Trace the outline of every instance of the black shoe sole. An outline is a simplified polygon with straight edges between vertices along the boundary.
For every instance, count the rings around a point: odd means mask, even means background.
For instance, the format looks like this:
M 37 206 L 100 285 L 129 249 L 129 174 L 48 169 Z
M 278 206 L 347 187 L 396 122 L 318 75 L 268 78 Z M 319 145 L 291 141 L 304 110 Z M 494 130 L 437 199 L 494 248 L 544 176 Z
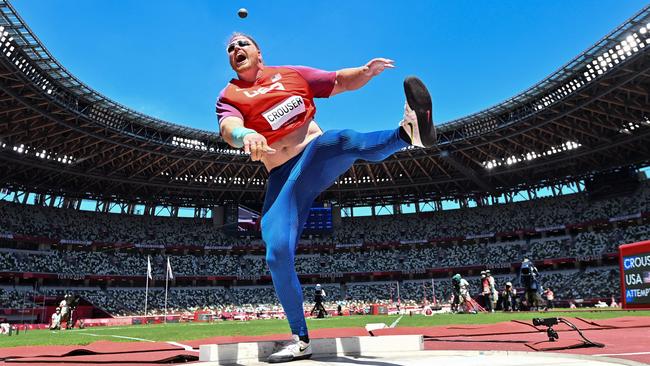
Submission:
M 432 103 L 430 95 L 424 83 L 418 78 L 413 76 L 409 76 L 404 81 L 404 89 L 408 106 L 416 113 L 421 142 L 426 147 L 431 147 L 437 143 L 437 139 L 435 127 L 432 120 Z

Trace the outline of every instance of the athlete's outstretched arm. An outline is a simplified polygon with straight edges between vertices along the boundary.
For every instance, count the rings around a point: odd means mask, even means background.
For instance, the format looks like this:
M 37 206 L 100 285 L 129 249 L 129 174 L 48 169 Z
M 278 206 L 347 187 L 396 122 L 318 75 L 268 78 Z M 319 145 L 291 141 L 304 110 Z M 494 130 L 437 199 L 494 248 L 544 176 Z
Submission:
M 275 153 L 275 150 L 269 147 L 265 137 L 253 130 L 244 127 L 244 122 L 241 118 L 233 116 L 224 117 L 220 124 L 220 133 L 224 140 L 230 145 L 239 148 L 243 147 L 245 152 L 251 156 L 251 160 L 258 161 L 266 154 L 271 154 Z
M 233 139 L 232 133 L 235 128 L 244 126 L 244 121 L 240 118 L 232 116 L 228 116 L 221 121 L 219 125 L 220 129 L 220 133 L 222 137 L 228 144 L 232 146 L 237 147 Z
M 394 68 L 394 61 L 386 58 L 374 58 L 366 64 L 360 67 L 341 69 L 336 72 L 336 80 L 335 85 L 330 96 L 338 94 L 345 91 L 357 90 L 366 84 L 375 76 L 381 73 L 387 68 Z

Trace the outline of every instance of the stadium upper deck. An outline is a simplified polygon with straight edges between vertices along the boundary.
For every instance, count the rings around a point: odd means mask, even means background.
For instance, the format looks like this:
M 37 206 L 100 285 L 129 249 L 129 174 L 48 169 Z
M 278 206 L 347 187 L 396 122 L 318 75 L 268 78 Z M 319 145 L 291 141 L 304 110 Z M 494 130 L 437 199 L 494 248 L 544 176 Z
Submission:
M 595 173 L 621 167 L 640 167 L 650 161 L 650 130 L 648 98 L 650 87 L 650 7 L 646 7 L 549 77 L 522 93 L 491 108 L 440 126 L 439 145 L 430 149 L 408 149 L 379 164 L 357 163 L 321 197 L 340 204 L 376 202 L 401 202 L 469 195 L 481 197 L 522 187 L 578 180 Z M 260 164 L 252 162 L 238 151 L 230 148 L 216 134 L 168 123 L 136 112 L 101 95 L 77 79 L 55 60 L 7 1 L 0 1 L 0 166 L 4 173 L 0 185 L 7 189 L 70 197 L 165 204 L 207 206 L 233 202 L 257 204 L 263 194 L 267 173 Z

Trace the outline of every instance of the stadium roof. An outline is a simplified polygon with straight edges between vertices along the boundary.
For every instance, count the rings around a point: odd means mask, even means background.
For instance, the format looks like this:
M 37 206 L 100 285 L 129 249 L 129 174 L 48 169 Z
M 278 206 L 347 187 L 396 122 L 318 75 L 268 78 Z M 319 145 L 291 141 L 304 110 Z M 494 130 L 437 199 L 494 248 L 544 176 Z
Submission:
M 358 162 L 320 197 L 340 204 L 405 202 L 450 197 L 487 195 L 524 187 L 581 179 L 596 172 L 622 167 L 647 165 L 650 160 L 650 130 L 648 94 L 650 90 L 650 7 L 646 7 L 547 78 L 520 94 L 485 110 L 439 126 L 439 145 L 429 149 L 405 149 L 381 163 Z M 105 97 L 73 76 L 53 57 L 7 1 L 0 1 L 0 149 L 1 188 L 66 196 L 203 206 L 233 202 L 257 205 L 263 197 L 267 173 L 262 165 L 251 161 L 238 150 L 231 148 L 213 133 L 181 126 L 144 115 Z

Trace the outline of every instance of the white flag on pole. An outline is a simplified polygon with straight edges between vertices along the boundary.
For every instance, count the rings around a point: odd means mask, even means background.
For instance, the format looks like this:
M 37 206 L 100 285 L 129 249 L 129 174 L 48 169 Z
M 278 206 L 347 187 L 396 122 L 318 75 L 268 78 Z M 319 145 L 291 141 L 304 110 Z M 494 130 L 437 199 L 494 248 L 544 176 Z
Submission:
M 171 266 L 169 257 L 168 256 L 167 265 L 167 270 L 168 278 L 170 279 L 174 279 L 173 274 Z
M 147 260 L 147 277 L 150 279 L 152 279 L 152 269 L 150 261 L 150 257 L 148 255 Z

